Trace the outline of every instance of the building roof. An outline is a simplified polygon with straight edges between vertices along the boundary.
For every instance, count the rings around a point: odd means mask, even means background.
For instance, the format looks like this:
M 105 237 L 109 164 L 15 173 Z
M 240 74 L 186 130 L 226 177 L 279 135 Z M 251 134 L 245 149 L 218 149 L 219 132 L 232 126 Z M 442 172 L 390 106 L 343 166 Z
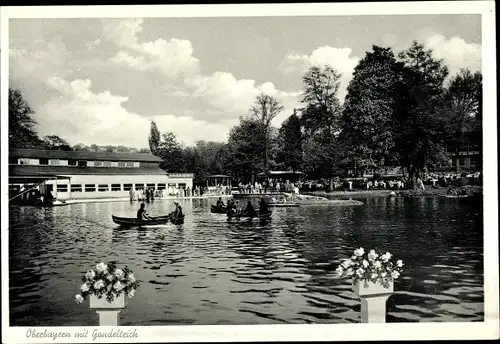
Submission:
M 103 152 L 72 151 L 43 150 L 32 149 L 9 149 L 9 158 L 27 158 L 38 159 L 42 158 L 51 159 L 76 160 L 119 161 L 155 162 L 160 162 L 162 159 L 154 155 L 147 153 L 125 153 Z
M 268 175 L 288 175 L 299 174 L 303 174 L 303 172 L 297 171 L 269 171 Z M 267 174 L 263 172 L 258 174 L 260 176 L 266 175 Z
M 168 175 L 165 171 L 159 168 L 141 168 L 143 167 L 133 168 L 107 167 L 85 167 L 42 165 L 9 165 L 9 178 L 21 176 L 53 176 L 90 175 Z

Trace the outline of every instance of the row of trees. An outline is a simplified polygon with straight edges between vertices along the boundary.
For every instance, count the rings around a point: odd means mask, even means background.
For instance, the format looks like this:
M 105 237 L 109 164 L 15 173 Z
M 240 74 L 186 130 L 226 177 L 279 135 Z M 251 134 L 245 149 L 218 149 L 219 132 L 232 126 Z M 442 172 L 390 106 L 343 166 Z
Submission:
M 312 66 L 302 78 L 304 87 L 301 101 L 303 106 L 295 110 L 283 123 L 279 129 L 273 127 L 270 122 L 284 109 L 277 99 L 265 94 L 259 95 L 250 109 L 250 116 L 240 118 L 240 123 L 231 129 L 227 144 L 208 142 L 199 142 L 193 147 L 181 147 L 172 133 L 164 134 L 162 141 L 156 124 L 152 124 L 150 139 L 150 151 L 164 158 L 164 165 L 166 169 L 193 171 L 200 177 L 202 173 L 223 173 L 232 175 L 238 181 L 249 182 L 259 173 L 274 169 L 300 170 L 306 172 L 309 178 L 330 178 L 350 171 L 355 175 L 362 175 L 364 171 L 398 167 L 403 168 L 414 182 L 424 170 L 446 162 L 445 143 L 454 140 L 457 154 L 464 132 L 474 130 L 481 132 L 482 120 L 482 74 L 463 70 L 450 79 L 448 69 L 442 61 L 434 58 L 432 52 L 416 41 L 409 48 L 397 55 L 389 48 L 374 46 L 356 66 L 353 78 L 348 86 L 346 100 L 342 105 L 338 97 L 341 75 L 333 66 Z

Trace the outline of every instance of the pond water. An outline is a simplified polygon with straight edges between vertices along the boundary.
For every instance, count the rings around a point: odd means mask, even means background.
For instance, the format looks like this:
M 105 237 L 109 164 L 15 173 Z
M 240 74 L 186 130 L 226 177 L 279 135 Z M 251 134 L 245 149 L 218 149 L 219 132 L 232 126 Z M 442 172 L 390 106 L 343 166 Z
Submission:
M 411 198 L 364 197 L 362 206 L 307 206 L 275 209 L 270 222 L 229 222 L 224 215 L 209 213 L 210 206 L 215 200 L 181 200 L 187 218 L 183 226 L 167 225 L 144 229 L 123 229 L 112 223 L 111 214 L 134 217 L 138 205 L 125 202 L 75 204 L 57 208 L 10 207 L 9 249 L 10 285 L 10 326 L 92 326 L 98 324 L 98 314 L 88 308 L 88 302 L 77 304 L 72 300 L 79 291 L 80 279 L 87 269 L 102 261 L 116 261 L 131 268 L 142 284 L 121 315 L 121 325 L 243 324 L 306 323 L 347 323 L 360 321 L 360 303 L 348 280 L 337 278 L 335 270 L 340 261 L 350 256 L 355 248 L 362 247 L 384 252 L 389 251 L 405 263 L 404 271 L 387 303 L 387 322 L 483 321 L 483 208 L 481 199 L 449 199 L 434 197 Z M 174 209 L 171 201 L 162 200 L 148 206 L 151 214 L 164 214 Z

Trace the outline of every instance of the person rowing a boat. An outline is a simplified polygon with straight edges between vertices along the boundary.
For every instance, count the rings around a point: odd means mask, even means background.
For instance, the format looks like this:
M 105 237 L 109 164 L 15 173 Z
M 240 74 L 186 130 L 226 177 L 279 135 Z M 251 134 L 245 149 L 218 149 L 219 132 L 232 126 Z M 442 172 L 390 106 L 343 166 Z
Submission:
M 145 204 L 143 203 L 142 202 L 139 209 L 137 212 L 137 219 L 142 220 L 147 220 L 151 219 L 151 218 L 147 212 L 145 208 Z
M 171 214 L 171 218 L 175 220 L 176 220 L 183 217 L 182 207 L 181 207 L 177 201 L 174 201 L 175 209 L 173 213 Z

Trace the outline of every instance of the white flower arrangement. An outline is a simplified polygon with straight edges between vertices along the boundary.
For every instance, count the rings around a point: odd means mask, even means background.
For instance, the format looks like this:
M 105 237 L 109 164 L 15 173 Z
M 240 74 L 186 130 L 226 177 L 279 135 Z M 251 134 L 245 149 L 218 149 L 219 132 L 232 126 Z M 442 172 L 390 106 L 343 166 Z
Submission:
M 360 248 L 355 250 L 353 255 L 349 259 L 345 259 L 337 268 L 336 271 L 339 277 L 344 278 L 353 278 L 353 282 L 364 281 L 366 287 L 368 286 L 368 282 L 379 283 L 386 288 L 389 287 L 389 283 L 398 278 L 403 270 L 402 268 L 404 264 L 401 260 L 394 261 L 391 253 L 387 252 L 381 255 L 377 254 L 373 249 L 367 254 L 363 248 Z
M 96 265 L 95 270 L 90 270 L 86 272 L 82 278 L 83 283 L 80 287 L 81 294 L 76 294 L 75 299 L 76 303 L 81 303 L 90 295 L 94 295 L 99 299 L 106 295 L 107 302 L 112 302 L 115 298 L 124 293 L 129 297 L 132 298 L 136 290 L 139 286 L 139 283 L 136 279 L 132 271 L 127 267 L 120 269 L 116 268 L 116 264 L 112 263 L 106 264 L 102 262 Z

